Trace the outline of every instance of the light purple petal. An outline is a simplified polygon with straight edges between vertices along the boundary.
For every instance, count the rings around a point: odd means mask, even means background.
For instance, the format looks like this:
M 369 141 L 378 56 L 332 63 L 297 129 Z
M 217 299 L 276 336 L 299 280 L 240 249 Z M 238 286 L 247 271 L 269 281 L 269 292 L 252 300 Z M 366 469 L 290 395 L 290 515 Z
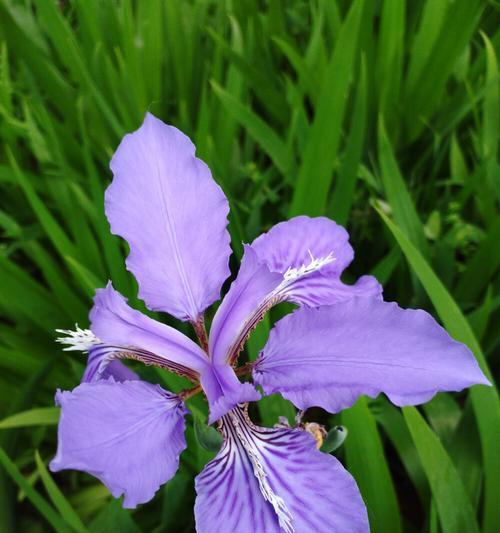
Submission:
M 269 339 L 254 370 L 254 381 L 263 387 L 265 394 L 280 393 L 302 410 L 315 405 L 334 412 L 351 406 L 362 393 L 373 397 L 383 391 L 395 405 L 413 405 L 428 401 L 437 391 L 457 391 L 475 384 L 488 384 L 474 357 L 466 346 L 453 340 L 443 328 L 427 313 L 421 310 L 402 309 L 395 304 L 367 298 L 357 298 L 334 305 L 311 309 L 300 309 L 279 321 L 271 332 Z
M 284 273 L 290 268 L 297 269 L 311 262 L 311 255 L 316 259 L 325 258 L 331 255 L 334 260 L 323 267 L 324 272 L 334 272 L 339 276 L 342 272 L 353 260 L 354 252 L 348 241 L 349 236 L 346 230 L 329 218 L 319 217 L 298 216 L 277 224 L 268 231 L 260 236 L 252 243 L 252 247 L 262 261 L 263 260 L 272 271 Z
M 205 468 L 195 481 L 197 496 L 195 506 L 196 528 L 198 533 L 232 533 L 236 531 L 267 533 L 306 533 L 311 532 L 364 533 L 369 531 L 366 509 L 354 480 L 335 457 L 317 451 L 313 436 L 299 429 L 272 429 L 256 427 L 248 420 L 245 410 L 238 408 L 223 418 L 222 425 L 225 441 L 219 453 Z
M 289 301 L 313 307 L 332 304 L 350 297 L 351 292 L 358 295 L 379 296 L 383 290 L 373 276 L 364 276 L 353 286 L 345 285 L 340 281 L 340 277 L 345 268 L 351 263 L 354 253 L 348 241 L 349 236 L 346 230 L 332 220 L 325 217 L 312 218 L 305 216 L 299 216 L 276 225 L 256 239 L 251 245 L 260 263 L 264 263 L 271 271 L 282 274 L 288 282 L 281 291 Z
M 268 297 L 281 282 L 283 277 L 279 274 L 271 272 L 265 265 L 260 265 L 256 255 L 250 246 L 245 245 L 244 254 L 238 275 L 215 314 L 210 331 L 209 344 L 209 352 L 214 363 L 220 365 L 235 359 L 238 353 L 243 347 L 244 342 L 252 330 L 262 318 L 265 313 L 273 304 Z
M 87 368 L 86 382 L 94 379 L 94 372 L 102 372 L 109 361 L 116 358 L 128 358 L 137 359 L 147 364 L 153 364 L 195 379 L 208 364 L 208 359 L 204 351 L 190 339 L 177 330 L 154 320 L 133 309 L 126 303 L 126 299 L 112 287 L 110 282 L 105 289 L 97 289 L 94 301 L 94 306 L 90 313 L 91 329 L 102 344 L 90 350 L 90 357 L 92 364 Z M 99 357 L 103 363 L 97 365 Z
M 187 411 L 178 397 L 158 386 L 141 381 L 115 382 L 111 377 L 109 381 L 81 384 L 72 391 L 57 392 L 56 403 L 62 407 L 58 433 L 58 451 L 50 466 L 51 470 L 73 469 L 87 472 L 102 481 L 116 498 L 124 495 L 124 507 L 133 508 L 150 500 L 161 485 L 170 479 L 178 468 L 180 454 L 186 447 L 184 435 L 185 426 L 184 417 Z
M 270 307 L 284 300 L 311 307 L 336 303 L 357 296 L 381 297 L 382 288 L 373 276 L 363 276 L 353 285 L 346 285 L 340 280 L 340 276 L 353 257 L 353 251 L 349 243 L 346 230 L 331 220 L 323 217 L 313 218 L 299 216 L 275 226 L 246 247 L 240 271 L 215 315 L 210 335 L 210 355 L 217 364 L 225 362 L 233 363 L 251 331 Z
M 232 367 L 228 365 L 211 365 L 202 373 L 200 381 L 207 398 L 209 405 L 209 423 L 211 424 L 223 416 L 238 404 L 246 402 L 257 401 L 262 397 L 252 384 L 248 383 L 241 383 L 238 379 Z
M 143 125 L 135 132 L 124 137 L 111 162 L 114 178 L 105 195 L 106 212 L 113 233 L 126 239 L 131 249 L 126 265 L 139 281 L 139 295 L 150 309 L 167 312 L 183 320 L 196 320 L 209 305 L 219 298 L 221 285 L 229 274 L 230 238 L 226 229 L 229 207 L 225 195 L 213 179 L 207 165 L 195 157 L 195 147 L 186 135 L 147 113 Z
M 119 360 L 113 360 L 109 362 L 100 375 L 100 379 L 108 380 L 111 376 L 115 381 L 124 382 L 122 381 L 138 380 L 140 379 L 138 375 Z M 92 353 L 90 351 L 89 355 L 89 359 L 87 365 L 86 374 L 90 364 L 91 360 Z M 82 379 L 82 382 L 91 380 L 86 379 Z

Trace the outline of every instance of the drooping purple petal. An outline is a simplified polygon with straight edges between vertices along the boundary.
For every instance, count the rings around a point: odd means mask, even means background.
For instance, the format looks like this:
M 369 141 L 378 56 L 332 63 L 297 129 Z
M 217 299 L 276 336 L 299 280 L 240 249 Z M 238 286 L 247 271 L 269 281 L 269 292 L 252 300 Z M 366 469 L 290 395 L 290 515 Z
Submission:
M 123 358 L 137 359 L 147 364 L 157 365 L 195 380 L 208 363 L 208 358 L 201 348 L 190 339 L 177 330 L 154 320 L 133 309 L 126 303 L 126 299 L 108 283 L 106 289 L 97 289 L 94 301 L 94 306 L 90 313 L 91 329 L 102 344 L 92 347 L 89 351 L 89 364 L 86 380 L 91 381 L 97 373 L 101 373 L 109 362 L 114 359 Z
M 111 378 L 106 381 L 81 384 L 72 391 L 57 392 L 56 403 L 62 407 L 58 433 L 58 451 L 50 465 L 52 471 L 71 469 L 84 471 L 100 479 L 116 498 L 124 495 L 124 507 L 133 508 L 150 500 L 161 485 L 174 475 L 178 467 L 180 454 L 186 447 L 184 435 L 185 424 L 184 417 L 187 411 L 178 397 L 158 386 L 141 381 L 116 382 Z
M 226 414 L 237 405 L 241 403 L 260 400 L 261 396 L 252 384 L 248 383 L 241 383 L 238 379 L 233 369 L 230 365 L 209 365 L 201 375 L 200 382 L 206 395 L 209 406 L 209 423 L 211 424 Z
M 112 232 L 126 239 L 130 247 L 127 266 L 140 283 L 139 295 L 150 309 L 167 312 L 183 320 L 197 320 L 206 307 L 219 298 L 220 287 L 229 274 L 230 237 L 226 229 L 229 207 L 225 195 L 213 179 L 207 165 L 195 157 L 195 147 L 186 135 L 147 113 L 143 125 L 135 132 L 124 137 L 110 164 L 115 178 L 105 193 L 105 208 Z
M 284 300 L 311 307 L 336 303 L 357 296 L 380 297 L 382 288 L 373 276 L 363 276 L 353 285 L 346 285 L 340 279 L 342 272 L 352 260 L 353 254 L 346 230 L 331 220 L 323 217 L 313 218 L 299 216 L 275 226 L 268 232 L 257 238 L 250 246 L 246 246 L 240 272 L 215 315 L 210 336 L 210 354 L 216 363 L 233 362 L 248 335 L 269 308 Z
M 299 429 L 271 429 L 254 426 L 249 420 L 244 410 L 238 407 L 222 419 L 222 429 L 225 439 L 223 446 L 214 460 L 209 463 L 195 481 L 197 496 L 195 506 L 196 529 L 198 533 L 231 533 L 235 531 L 267 533 L 302 533 L 313 532 L 364 533 L 369 531 L 366 509 L 354 480 L 335 457 L 318 451 L 313 436 Z
M 396 406 L 413 405 L 428 401 L 437 391 L 457 391 L 475 384 L 488 384 L 474 357 L 466 346 L 453 340 L 443 328 L 427 313 L 421 310 L 402 309 L 395 304 L 367 298 L 356 298 L 335 305 L 311 309 L 300 309 L 279 321 L 271 332 L 269 339 L 254 369 L 254 380 L 263 387 L 266 394 L 279 392 L 302 410 L 315 405 L 334 412 L 351 406 L 362 393 L 373 397 L 383 391 Z

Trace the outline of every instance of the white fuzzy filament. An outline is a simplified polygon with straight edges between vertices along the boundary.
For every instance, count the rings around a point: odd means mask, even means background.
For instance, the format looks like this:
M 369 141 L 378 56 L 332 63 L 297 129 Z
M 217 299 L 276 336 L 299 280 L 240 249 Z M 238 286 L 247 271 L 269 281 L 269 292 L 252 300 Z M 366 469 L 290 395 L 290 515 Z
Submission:
M 81 351 L 86 352 L 94 346 L 101 344 L 101 341 L 88 329 L 81 329 L 76 323 L 75 330 L 67 330 L 57 329 L 54 331 L 66 335 L 63 337 L 57 337 L 56 342 L 68 345 L 62 350 L 67 351 Z

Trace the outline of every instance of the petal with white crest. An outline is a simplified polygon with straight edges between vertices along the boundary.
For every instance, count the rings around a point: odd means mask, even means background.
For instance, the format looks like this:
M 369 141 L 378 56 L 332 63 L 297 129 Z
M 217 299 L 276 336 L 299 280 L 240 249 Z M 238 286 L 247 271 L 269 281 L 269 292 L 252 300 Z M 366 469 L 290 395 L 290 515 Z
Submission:
M 323 532 L 350 533 L 365 533 L 369 531 L 366 509 L 355 481 L 335 457 L 318 451 L 313 437 L 302 429 L 264 428 L 255 426 L 249 419 L 245 408 L 239 407 L 228 413 L 222 420 L 221 429 L 225 438 L 223 446 L 216 457 L 205 468 L 195 481 L 197 495 L 195 507 L 197 533 L 232 533 L 236 531 L 267 533 L 314 533 Z

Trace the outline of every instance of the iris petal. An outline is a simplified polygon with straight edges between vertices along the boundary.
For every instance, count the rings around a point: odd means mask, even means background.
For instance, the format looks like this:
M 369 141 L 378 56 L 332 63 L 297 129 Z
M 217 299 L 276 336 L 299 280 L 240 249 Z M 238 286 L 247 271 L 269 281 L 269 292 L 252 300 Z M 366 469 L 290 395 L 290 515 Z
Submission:
M 355 285 L 346 285 L 339 278 L 352 259 L 353 253 L 346 230 L 331 220 L 323 217 L 313 218 L 299 216 L 275 226 L 267 233 L 260 236 L 250 246 L 246 246 L 240 271 L 214 317 L 210 335 L 210 354 L 216 364 L 234 362 L 247 337 L 269 308 L 284 300 L 311 307 L 336 303 L 357 296 L 380 297 L 382 290 L 380 284 L 371 276 L 362 276 Z
M 395 304 L 367 298 L 357 298 L 334 305 L 311 309 L 300 309 L 279 321 L 271 332 L 269 339 L 254 369 L 254 379 L 268 395 L 279 392 L 301 409 L 317 405 L 335 413 L 352 405 L 361 394 L 374 397 L 383 391 L 397 406 L 412 405 L 428 401 L 437 391 L 457 391 L 475 384 L 488 384 L 474 357 L 466 346 L 453 340 L 441 326 L 427 313 L 421 310 L 402 309 Z
M 61 406 L 61 415 L 58 432 L 58 451 L 50 465 L 51 470 L 73 469 L 85 471 L 101 480 L 115 497 L 124 496 L 124 507 L 132 508 L 151 499 L 160 486 L 174 475 L 178 467 L 180 454 L 186 447 L 184 435 L 186 409 L 178 397 L 158 386 L 139 381 L 116 382 L 112 378 L 94 383 L 83 383 L 71 391 L 57 392 L 56 403 Z
M 260 400 L 261 395 L 251 383 L 241 383 L 238 379 L 232 367 L 228 365 L 211 365 L 201 376 L 201 383 L 209 403 L 209 423 L 211 424 L 220 418 L 237 405 L 241 403 Z
M 314 437 L 300 429 L 273 429 L 257 427 L 251 423 L 245 410 L 239 406 L 222 419 L 221 428 L 225 438 L 224 444 L 217 456 L 209 463 L 195 481 L 197 494 L 195 509 L 197 533 L 231 533 L 235 531 L 273 533 L 315 533 L 319 532 L 358 533 L 369 531 L 365 507 L 355 482 L 335 457 L 317 451 Z
M 89 351 L 89 366 L 87 370 L 87 380 L 92 380 L 94 375 L 102 373 L 108 363 L 114 359 L 136 359 L 146 364 L 151 364 L 162 367 L 195 380 L 208 363 L 208 359 L 204 351 L 190 339 L 177 330 L 154 320 L 128 306 L 125 298 L 112 287 L 110 282 L 106 288 L 97 290 L 90 316 L 92 331 L 100 341 L 100 346 L 92 347 Z
M 219 298 L 221 285 L 229 274 L 228 260 L 231 252 L 229 244 L 230 238 L 226 228 L 229 209 L 228 202 L 223 192 L 213 179 L 207 165 L 195 157 L 195 147 L 187 136 L 148 113 L 142 126 L 135 132 L 124 137 L 110 164 L 115 179 L 106 191 L 105 202 L 106 213 L 113 233 L 126 239 L 131 249 L 126 265 L 139 281 L 139 295 L 150 309 L 167 312 L 180 319 L 196 321 L 206 307 Z

